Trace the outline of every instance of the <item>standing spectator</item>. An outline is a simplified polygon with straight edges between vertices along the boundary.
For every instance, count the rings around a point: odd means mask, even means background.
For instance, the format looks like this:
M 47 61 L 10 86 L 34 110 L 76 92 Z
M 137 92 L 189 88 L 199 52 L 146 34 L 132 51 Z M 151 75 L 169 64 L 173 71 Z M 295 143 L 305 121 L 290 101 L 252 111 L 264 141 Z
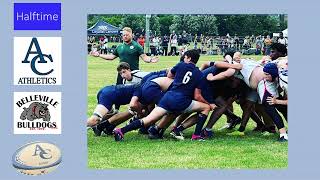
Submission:
M 155 55 L 159 55 L 160 50 L 160 46 L 161 38 L 160 37 L 156 36 L 153 41 L 154 41 L 154 45 L 156 49 L 156 51 Z
M 93 36 L 88 36 L 88 40 L 87 38 L 88 42 L 88 54 L 92 51 L 93 43 L 94 45 L 94 40 Z
M 278 43 L 282 44 L 286 46 L 288 45 L 288 41 L 287 38 L 284 37 L 282 32 L 280 32 L 278 40 Z
M 108 52 L 108 40 L 107 36 L 104 36 L 104 40 L 102 42 L 102 52 L 101 50 L 102 54 L 107 54 Z
M 198 41 L 197 40 L 197 34 L 195 34 L 194 41 L 194 49 L 198 49 L 197 46 Z
M 259 55 L 261 54 L 262 47 L 263 41 L 262 43 L 261 38 L 262 37 L 258 36 L 256 42 L 256 53 L 254 54 Z
M 243 48 L 246 50 L 250 48 L 250 41 L 249 36 L 246 36 L 243 43 Z
M 270 49 L 272 42 L 272 40 L 268 34 L 265 40 L 264 39 L 265 54 L 266 56 L 270 55 Z
M 150 39 L 150 45 L 151 55 L 156 55 L 156 46 L 155 45 L 156 41 L 156 37 L 155 36 L 151 36 Z
M 103 54 L 104 52 L 104 48 L 103 50 L 104 46 L 103 44 L 104 40 L 104 36 L 101 36 L 99 39 L 99 46 L 100 54 Z
M 237 51 L 239 50 L 239 44 L 240 46 L 239 40 L 239 36 L 238 38 L 236 34 L 234 37 L 234 44 Z
M 177 38 L 177 34 L 176 36 L 175 31 L 173 31 L 170 35 L 169 39 L 170 41 L 175 38 L 176 40 Z
M 173 39 L 171 39 L 170 44 L 171 47 L 170 54 L 173 56 L 177 55 L 176 54 L 178 42 L 177 41 L 177 36 L 173 36 Z
M 256 39 L 254 35 L 253 34 L 250 38 L 250 48 L 252 48 L 254 43 L 256 42 Z
M 183 45 L 188 44 L 188 36 L 187 38 L 188 35 L 185 30 L 182 32 L 182 43 Z
M 161 45 L 163 49 L 163 55 L 166 56 L 168 55 L 168 49 L 169 39 L 167 35 L 166 34 L 163 38 Z
M 139 39 L 138 37 L 138 42 L 144 50 L 145 39 L 143 35 L 140 35 Z

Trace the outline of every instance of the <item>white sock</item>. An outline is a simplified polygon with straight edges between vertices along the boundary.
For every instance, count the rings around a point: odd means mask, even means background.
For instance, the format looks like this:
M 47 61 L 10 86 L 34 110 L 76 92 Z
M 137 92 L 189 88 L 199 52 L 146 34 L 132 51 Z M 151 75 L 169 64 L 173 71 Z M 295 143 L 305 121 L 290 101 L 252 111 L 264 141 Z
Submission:
M 212 131 L 212 129 L 206 128 L 204 129 L 207 131 Z

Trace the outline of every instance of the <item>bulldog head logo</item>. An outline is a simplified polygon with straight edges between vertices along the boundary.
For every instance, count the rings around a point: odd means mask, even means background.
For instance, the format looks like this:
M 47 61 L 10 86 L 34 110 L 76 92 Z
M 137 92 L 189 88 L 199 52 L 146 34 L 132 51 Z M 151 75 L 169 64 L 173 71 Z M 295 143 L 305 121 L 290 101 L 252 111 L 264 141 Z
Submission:
M 36 119 L 43 119 L 43 121 L 50 121 L 51 116 L 48 108 L 48 104 L 37 102 L 32 102 L 28 108 L 24 107 L 23 109 L 25 110 L 21 113 L 20 118 L 21 120 L 25 120 L 26 119 L 30 121 L 32 121 Z

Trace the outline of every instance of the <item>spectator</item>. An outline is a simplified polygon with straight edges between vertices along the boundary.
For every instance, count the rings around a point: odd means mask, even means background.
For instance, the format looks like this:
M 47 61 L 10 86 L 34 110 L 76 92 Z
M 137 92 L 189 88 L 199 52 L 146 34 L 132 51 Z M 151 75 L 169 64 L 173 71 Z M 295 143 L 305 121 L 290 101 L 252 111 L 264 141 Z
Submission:
M 156 45 L 155 47 L 156 43 L 156 37 L 155 36 L 151 36 L 150 41 L 150 47 L 151 53 L 152 55 L 156 55 Z
M 173 36 L 173 39 L 171 39 L 170 44 L 171 48 L 170 53 L 172 56 L 175 56 L 177 52 L 177 47 L 178 43 L 177 40 L 177 36 Z
M 142 47 L 144 50 L 145 39 L 143 35 L 140 35 L 139 39 L 138 37 L 138 42 Z
M 265 40 L 264 39 L 265 54 L 266 56 L 270 55 L 270 49 L 272 42 L 272 40 L 268 34 Z
M 166 56 L 168 55 L 168 49 L 169 39 L 167 35 L 166 34 L 163 38 L 161 45 L 163 49 L 163 55 Z
M 288 41 L 287 38 L 284 37 L 282 32 L 280 32 L 278 40 L 278 43 L 282 44 L 286 46 L 288 45 Z
M 261 54 L 262 45 L 263 41 L 262 43 L 261 38 L 262 37 L 258 36 L 256 42 L 256 53 L 254 54 L 259 55 Z

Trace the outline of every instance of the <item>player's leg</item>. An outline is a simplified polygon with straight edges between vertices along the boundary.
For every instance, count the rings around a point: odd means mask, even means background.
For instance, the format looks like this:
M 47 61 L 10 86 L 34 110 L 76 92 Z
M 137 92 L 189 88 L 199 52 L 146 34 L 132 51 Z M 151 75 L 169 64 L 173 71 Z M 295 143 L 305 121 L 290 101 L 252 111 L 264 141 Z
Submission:
M 266 135 L 270 133 L 276 133 L 276 130 L 275 125 L 272 119 L 266 112 L 264 106 L 260 104 L 256 104 L 256 108 L 255 109 L 257 113 L 261 118 L 263 120 L 265 127 L 260 131 L 265 132 L 264 134 Z
M 102 119 L 103 116 L 108 113 L 109 110 L 103 105 L 99 104 L 98 104 L 95 109 L 92 116 L 87 119 L 87 125 L 88 127 L 92 127 L 99 123 Z
M 237 132 L 236 130 L 235 133 L 239 133 L 239 135 L 244 135 L 244 132 L 250 117 L 253 111 L 255 102 L 247 100 L 244 101 L 244 102 L 240 104 L 241 108 L 243 112 L 242 116 L 242 120 L 239 128 Z
M 102 131 L 108 135 L 111 135 L 114 128 L 118 125 L 126 121 L 132 117 L 133 115 L 128 111 L 124 112 L 121 112 L 117 114 L 116 114 L 108 119 L 105 119 L 96 126 L 97 131 L 96 135 L 99 136 L 99 132 L 100 132 L 100 136 Z
M 253 112 L 252 110 L 251 116 L 250 116 L 252 120 L 256 123 L 256 126 L 253 131 L 260 131 L 265 128 L 265 126 L 263 122 L 262 121 L 262 120 L 255 110 L 256 108 L 257 103 L 256 105 L 255 103 L 255 107 Z
M 275 107 L 274 105 L 268 105 L 270 104 L 266 101 L 267 97 L 277 97 L 278 94 L 277 89 L 276 83 L 267 81 L 260 81 L 257 88 L 259 95 L 261 101 L 265 109 L 267 114 L 273 119 L 273 121 L 278 129 L 280 136 L 279 141 L 284 142 L 284 141 L 288 141 L 288 136 L 282 119 Z
M 120 141 L 123 140 L 124 134 L 130 131 L 138 129 L 144 126 L 145 127 L 149 126 L 149 125 L 153 124 L 157 121 L 164 115 L 168 112 L 164 109 L 160 107 L 155 107 L 151 113 L 147 116 L 145 118 L 139 119 L 136 120 L 122 128 L 116 128 L 114 131 L 114 136 L 116 141 Z
M 175 138 L 179 140 L 184 140 L 183 131 L 188 128 L 192 126 L 197 123 L 198 119 L 198 114 L 195 114 L 191 116 L 186 119 L 177 127 L 173 128 L 171 132 L 170 131 L 170 135 L 171 135 Z M 181 116 L 182 117 L 187 117 L 183 115 L 185 115 L 185 114 L 189 115 L 191 113 L 186 113 Z
M 158 139 L 163 138 L 164 131 L 167 129 L 177 116 L 178 115 L 174 114 L 170 113 L 172 114 L 168 114 L 162 117 L 158 124 L 151 126 L 148 130 L 150 140 L 151 139 Z
M 198 112 L 198 120 L 196 125 L 195 130 L 192 136 L 192 140 L 202 140 L 202 137 L 200 136 L 202 128 L 204 124 L 211 109 L 209 105 L 201 102 L 195 101 L 193 100 L 189 107 L 184 111 L 189 112 Z
M 286 105 L 282 105 L 278 104 L 276 105 L 275 105 L 277 110 L 282 113 L 283 117 L 287 120 L 285 121 L 288 121 L 287 116 L 287 112 L 288 108 L 287 110 L 288 106 Z
M 208 122 L 205 128 L 209 130 L 209 129 L 211 130 L 214 125 L 217 121 L 228 108 L 228 104 L 225 102 L 221 96 L 220 96 L 216 98 L 215 101 L 217 105 L 217 106 L 213 112 L 212 112 Z
M 182 113 L 184 114 L 180 114 L 176 119 L 175 125 L 174 125 L 173 129 L 179 126 L 179 124 L 180 126 L 182 122 L 189 117 L 192 113 Z
M 242 117 L 241 123 L 239 128 L 238 130 L 231 133 L 228 133 L 228 135 L 238 135 L 243 136 L 244 134 L 245 129 L 251 115 L 253 111 L 255 103 L 257 102 L 259 97 L 257 92 L 253 90 L 250 90 L 246 95 L 246 97 L 241 99 L 240 100 L 240 105 L 243 112 Z

